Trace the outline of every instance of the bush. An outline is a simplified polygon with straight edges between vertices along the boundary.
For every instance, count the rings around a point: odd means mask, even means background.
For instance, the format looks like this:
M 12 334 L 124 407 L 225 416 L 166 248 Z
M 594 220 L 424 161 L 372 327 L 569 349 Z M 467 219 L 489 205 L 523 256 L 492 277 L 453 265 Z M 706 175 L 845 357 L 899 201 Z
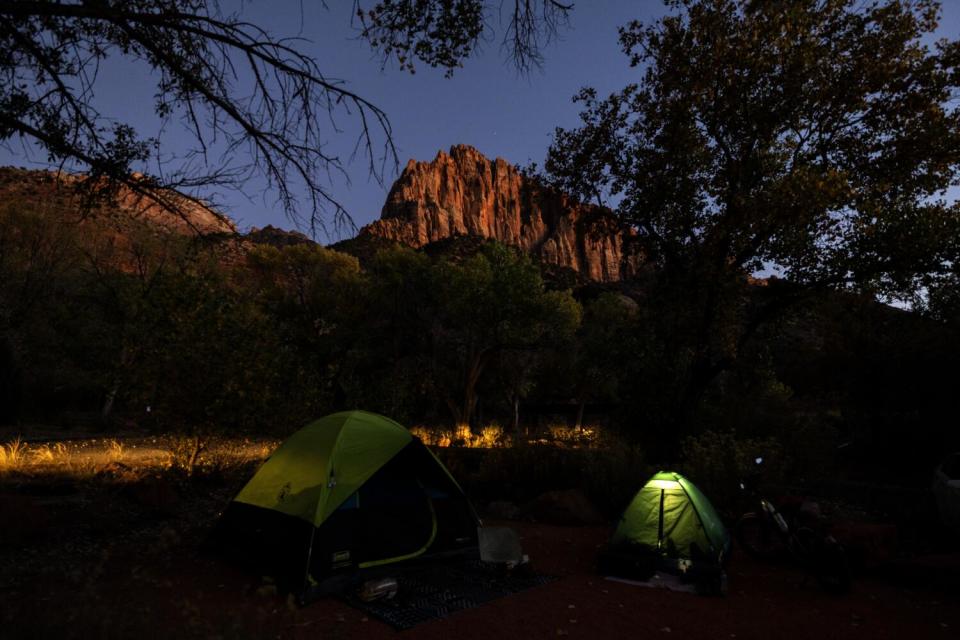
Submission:
M 477 449 L 452 447 L 436 449 L 436 453 L 472 499 L 481 504 L 497 501 L 507 501 L 519 504 L 527 502 L 548 491 L 578 488 L 610 519 L 617 517 L 629 500 L 654 470 L 645 464 L 640 448 L 624 446 L 599 449 L 568 449 L 545 445 L 520 445 L 512 447 Z
M 718 510 L 728 513 L 735 512 L 740 501 L 740 482 L 745 478 L 753 476 L 757 473 L 756 458 L 763 458 L 763 477 L 766 482 L 780 482 L 783 477 L 783 450 L 776 438 L 742 438 L 729 431 L 707 431 L 699 435 L 685 438 L 682 443 L 683 461 L 681 467 L 682 472 L 703 491 Z

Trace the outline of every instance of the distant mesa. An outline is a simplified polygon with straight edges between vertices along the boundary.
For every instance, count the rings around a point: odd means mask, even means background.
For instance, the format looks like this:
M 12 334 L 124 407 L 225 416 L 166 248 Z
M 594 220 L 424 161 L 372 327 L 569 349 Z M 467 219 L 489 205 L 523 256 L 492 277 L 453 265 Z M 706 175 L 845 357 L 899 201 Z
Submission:
M 314 241 L 304 234 L 298 231 L 285 230 L 268 224 L 267 226 L 262 228 L 252 227 L 244 237 L 244 239 L 257 244 L 261 244 L 270 245 L 279 248 L 302 244 L 314 244 Z
M 448 153 L 440 151 L 431 162 L 409 161 L 401 175 L 392 187 L 379 220 L 361 229 L 358 237 L 375 236 L 417 248 L 456 236 L 476 236 L 492 239 L 520 248 L 547 264 L 571 268 L 587 279 L 603 282 L 617 281 L 635 275 L 643 261 L 632 241 L 632 233 L 608 210 L 579 203 L 566 195 L 546 188 L 523 176 L 515 166 L 500 158 L 491 161 L 473 147 L 457 144 Z
M 110 213 L 120 222 L 135 220 L 150 223 L 173 233 L 187 235 L 198 234 L 235 234 L 237 230 L 233 222 L 226 216 L 203 204 L 172 190 L 165 190 L 162 197 L 177 207 L 175 211 L 158 203 L 152 199 L 125 186 L 120 186 L 115 202 L 94 213 L 98 215 Z M 5 202 L 20 198 L 51 204 L 64 211 L 81 209 L 81 194 L 75 188 L 86 176 L 61 172 L 0 167 L 0 199 Z M 134 173 L 133 179 L 143 177 Z

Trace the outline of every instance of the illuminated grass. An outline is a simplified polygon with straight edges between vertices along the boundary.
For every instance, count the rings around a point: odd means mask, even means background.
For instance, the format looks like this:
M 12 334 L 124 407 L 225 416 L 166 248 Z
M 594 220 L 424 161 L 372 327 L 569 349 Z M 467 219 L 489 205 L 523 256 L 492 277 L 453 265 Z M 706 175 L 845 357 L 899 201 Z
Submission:
M 56 448 L 48 444 L 45 444 L 35 447 L 31 451 L 31 461 L 37 464 L 54 463 L 57 457 Z M 56 443 L 59 445 L 62 447 L 61 443 Z
M 119 461 L 123 459 L 125 451 L 124 446 L 122 443 L 115 439 L 111 439 L 109 442 L 109 455 L 113 461 Z
M 101 477 L 105 473 L 113 477 L 120 473 L 131 477 L 172 471 L 183 472 L 190 453 L 186 438 L 169 437 L 112 439 L 91 438 L 38 444 L 29 444 L 18 438 L 0 446 L 0 472 L 4 472 L 10 479 L 56 477 L 65 480 L 86 480 Z M 270 441 L 233 438 L 215 438 L 204 442 L 202 449 L 193 459 L 193 467 L 187 475 L 230 472 L 266 459 L 278 445 L 278 441 Z
M 617 444 L 597 426 L 585 426 L 580 429 L 563 425 L 551 425 L 545 428 L 529 432 L 523 429 L 521 434 L 510 434 L 500 424 L 493 423 L 474 431 L 464 424 L 454 429 L 434 428 L 423 426 L 414 426 L 409 431 L 427 445 L 444 448 L 449 447 L 478 448 L 506 448 L 525 445 L 543 445 L 564 448 L 602 448 Z
M 0 445 L 0 470 L 7 470 L 18 469 L 29 463 L 31 454 L 29 446 L 18 437 L 4 445 Z

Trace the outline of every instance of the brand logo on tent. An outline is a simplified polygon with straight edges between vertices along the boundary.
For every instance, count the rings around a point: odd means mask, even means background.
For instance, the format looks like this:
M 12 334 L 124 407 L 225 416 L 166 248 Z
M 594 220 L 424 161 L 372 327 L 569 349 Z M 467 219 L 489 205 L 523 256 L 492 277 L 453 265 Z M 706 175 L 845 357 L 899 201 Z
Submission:
M 351 555 L 349 550 L 344 550 L 335 552 L 332 555 L 332 568 L 339 568 L 351 565 Z
M 291 483 L 287 481 L 281 488 L 277 498 L 278 502 L 284 502 L 288 496 L 291 489 Z

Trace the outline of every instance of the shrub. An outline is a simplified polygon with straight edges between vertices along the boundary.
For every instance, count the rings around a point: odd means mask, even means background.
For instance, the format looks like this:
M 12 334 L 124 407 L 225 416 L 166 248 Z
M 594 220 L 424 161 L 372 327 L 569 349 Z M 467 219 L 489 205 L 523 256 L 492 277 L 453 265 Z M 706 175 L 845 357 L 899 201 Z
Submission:
M 682 472 L 703 491 L 719 510 L 729 512 L 735 509 L 740 501 L 739 483 L 745 478 L 753 476 L 757 473 L 756 458 L 763 458 L 763 477 L 766 482 L 777 482 L 783 479 L 783 451 L 776 438 L 742 438 L 729 431 L 707 431 L 699 435 L 687 437 L 682 442 L 683 461 L 681 467 Z
M 645 464 L 640 448 L 625 446 L 591 449 L 576 449 L 537 444 L 518 444 L 517 446 L 485 449 L 476 449 L 452 447 L 436 449 L 436 453 L 472 499 L 480 504 L 496 501 L 508 501 L 518 504 L 527 502 L 548 491 L 578 488 L 609 518 L 615 518 L 653 470 Z

